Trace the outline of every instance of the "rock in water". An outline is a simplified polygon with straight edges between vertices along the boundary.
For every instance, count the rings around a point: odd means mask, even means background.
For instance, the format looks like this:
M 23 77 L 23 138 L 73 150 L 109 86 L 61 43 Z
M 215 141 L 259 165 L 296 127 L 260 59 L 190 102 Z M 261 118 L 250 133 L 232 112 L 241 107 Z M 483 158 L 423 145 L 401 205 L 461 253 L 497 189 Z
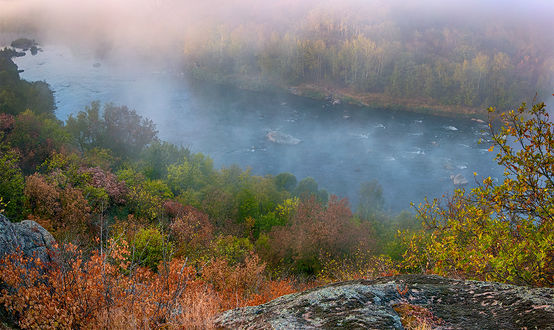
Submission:
M 468 184 L 468 181 L 462 174 L 458 173 L 460 174 L 452 175 L 450 176 L 451 180 L 452 180 L 454 185 L 458 186 L 462 186 Z
M 280 144 L 284 144 L 295 145 L 301 142 L 302 141 L 289 135 L 278 131 L 271 131 L 267 133 L 266 137 L 272 142 Z
M 26 51 L 33 47 L 37 48 L 35 47 L 39 44 L 34 40 L 26 38 L 20 38 L 11 42 L 11 47 L 19 49 L 21 49 L 24 51 Z
M 30 257 L 34 256 L 39 258 L 43 261 L 47 262 L 52 261 L 48 251 L 52 249 L 56 242 L 52 235 L 45 229 L 37 223 L 28 219 L 18 223 L 12 223 L 4 216 L 0 214 L 0 258 L 7 254 L 13 253 L 19 247 L 25 256 Z
M 395 310 L 402 311 L 398 306 L 411 306 L 416 310 L 424 310 L 429 312 L 436 327 L 447 329 L 518 329 L 523 328 L 554 329 L 554 288 L 532 288 L 489 282 L 467 281 L 451 279 L 430 275 L 402 275 L 371 280 L 361 280 L 337 283 L 281 297 L 262 305 L 235 309 L 220 314 L 215 321 L 218 328 L 263 329 L 306 329 L 321 328 L 376 329 L 402 329 L 401 316 Z

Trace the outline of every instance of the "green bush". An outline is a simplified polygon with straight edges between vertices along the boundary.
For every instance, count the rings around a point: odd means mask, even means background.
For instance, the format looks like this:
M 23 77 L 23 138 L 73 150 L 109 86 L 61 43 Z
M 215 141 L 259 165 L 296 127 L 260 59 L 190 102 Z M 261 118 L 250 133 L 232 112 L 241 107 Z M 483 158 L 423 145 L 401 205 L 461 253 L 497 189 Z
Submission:
M 161 233 L 159 229 L 152 227 L 148 228 L 143 228 L 136 233 L 134 239 L 134 246 L 132 252 L 132 261 L 139 264 L 140 266 L 147 267 L 154 271 L 157 271 L 159 265 L 162 260 L 170 260 L 173 247 L 169 242 L 166 236 Z

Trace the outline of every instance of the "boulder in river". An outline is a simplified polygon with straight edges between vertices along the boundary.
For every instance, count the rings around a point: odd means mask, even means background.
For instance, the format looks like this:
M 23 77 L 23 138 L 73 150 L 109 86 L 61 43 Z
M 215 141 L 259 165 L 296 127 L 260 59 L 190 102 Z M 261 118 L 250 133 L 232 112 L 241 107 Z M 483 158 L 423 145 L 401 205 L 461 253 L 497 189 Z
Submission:
M 455 175 L 451 175 L 450 177 L 454 185 L 458 186 L 462 186 L 468 184 L 468 180 L 460 173 L 459 173 Z
M 26 38 L 20 38 L 11 42 L 11 47 L 19 49 L 26 51 L 34 47 L 38 46 L 38 43 L 34 40 Z
M 410 317 L 423 316 L 428 328 L 456 329 L 554 329 L 554 288 L 531 288 L 490 282 L 468 281 L 452 279 L 431 275 L 401 275 L 373 280 L 360 280 L 337 283 L 281 297 L 262 305 L 235 309 L 220 314 L 216 319 L 216 327 L 228 329 L 313 329 L 318 328 L 339 329 L 403 329 Z
M 301 140 L 293 137 L 292 136 L 278 131 L 273 130 L 269 132 L 268 132 L 266 136 L 268 140 L 275 143 L 282 144 L 295 145 L 301 142 Z

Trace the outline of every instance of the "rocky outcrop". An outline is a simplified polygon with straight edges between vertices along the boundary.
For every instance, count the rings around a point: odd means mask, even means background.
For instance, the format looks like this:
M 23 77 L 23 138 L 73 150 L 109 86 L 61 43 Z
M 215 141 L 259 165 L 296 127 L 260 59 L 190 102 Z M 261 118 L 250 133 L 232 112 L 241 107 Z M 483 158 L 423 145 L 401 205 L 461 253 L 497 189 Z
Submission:
M 12 223 L 4 216 L 0 214 L 0 258 L 7 254 L 14 253 L 19 247 L 25 256 L 29 257 L 33 256 L 39 258 L 43 261 L 47 262 L 51 261 L 51 257 L 48 251 L 51 250 L 56 242 L 52 235 L 45 229 L 34 221 L 27 220 L 17 223 Z
M 373 329 L 402 329 L 403 312 L 409 305 L 416 311 L 426 310 L 430 327 L 445 329 L 554 329 L 554 288 L 530 288 L 489 282 L 467 281 L 451 279 L 429 275 L 403 275 L 372 280 L 360 280 L 333 284 L 281 297 L 259 306 L 241 308 L 225 312 L 216 318 L 216 324 L 219 328 L 266 329 L 299 329 L 322 328 Z

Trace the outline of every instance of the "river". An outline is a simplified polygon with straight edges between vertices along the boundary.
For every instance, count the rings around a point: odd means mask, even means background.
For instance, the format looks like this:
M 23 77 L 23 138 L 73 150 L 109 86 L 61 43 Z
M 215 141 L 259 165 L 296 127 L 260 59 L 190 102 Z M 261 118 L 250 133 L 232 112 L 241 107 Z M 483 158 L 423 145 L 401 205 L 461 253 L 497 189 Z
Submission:
M 58 118 L 64 120 L 95 100 L 129 106 L 156 123 L 161 139 L 188 147 L 195 152 L 201 152 L 211 157 L 217 167 L 235 164 L 261 175 L 291 172 L 299 179 L 310 176 L 331 193 L 349 198 L 354 206 L 357 202 L 357 195 L 361 182 L 376 180 L 382 185 L 388 210 L 395 212 L 410 208 L 410 202 L 420 203 L 425 196 L 436 197 L 452 192 L 455 187 L 451 179 L 452 175 L 462 174 L 469 182 L 466 188 L 475 186 L 473 172 L 477 172 L 479 178 L 489 176 L 500 177 L 502 170 L 493 160 L 494 154 L 486 151 L 490 144 L 486 125 L 471 120 L 440 117 L 408 112 L 363 108 L 343 104 L 336 105 L 283 93 L 252 92 L 214 84 L 189 81 L 178 70 L 131 61 L 98 61 L 88 53 L 77 53 L 64 46 L 45 45 L 38 55 L 15 58 L 25 80 L 45 80 L 55 92 Z M 268 140 L 267 133 L 277 131 L 300 140 L 299 144 L 278 144 Z M 480 137 L 486 142 L 477 144 Z

